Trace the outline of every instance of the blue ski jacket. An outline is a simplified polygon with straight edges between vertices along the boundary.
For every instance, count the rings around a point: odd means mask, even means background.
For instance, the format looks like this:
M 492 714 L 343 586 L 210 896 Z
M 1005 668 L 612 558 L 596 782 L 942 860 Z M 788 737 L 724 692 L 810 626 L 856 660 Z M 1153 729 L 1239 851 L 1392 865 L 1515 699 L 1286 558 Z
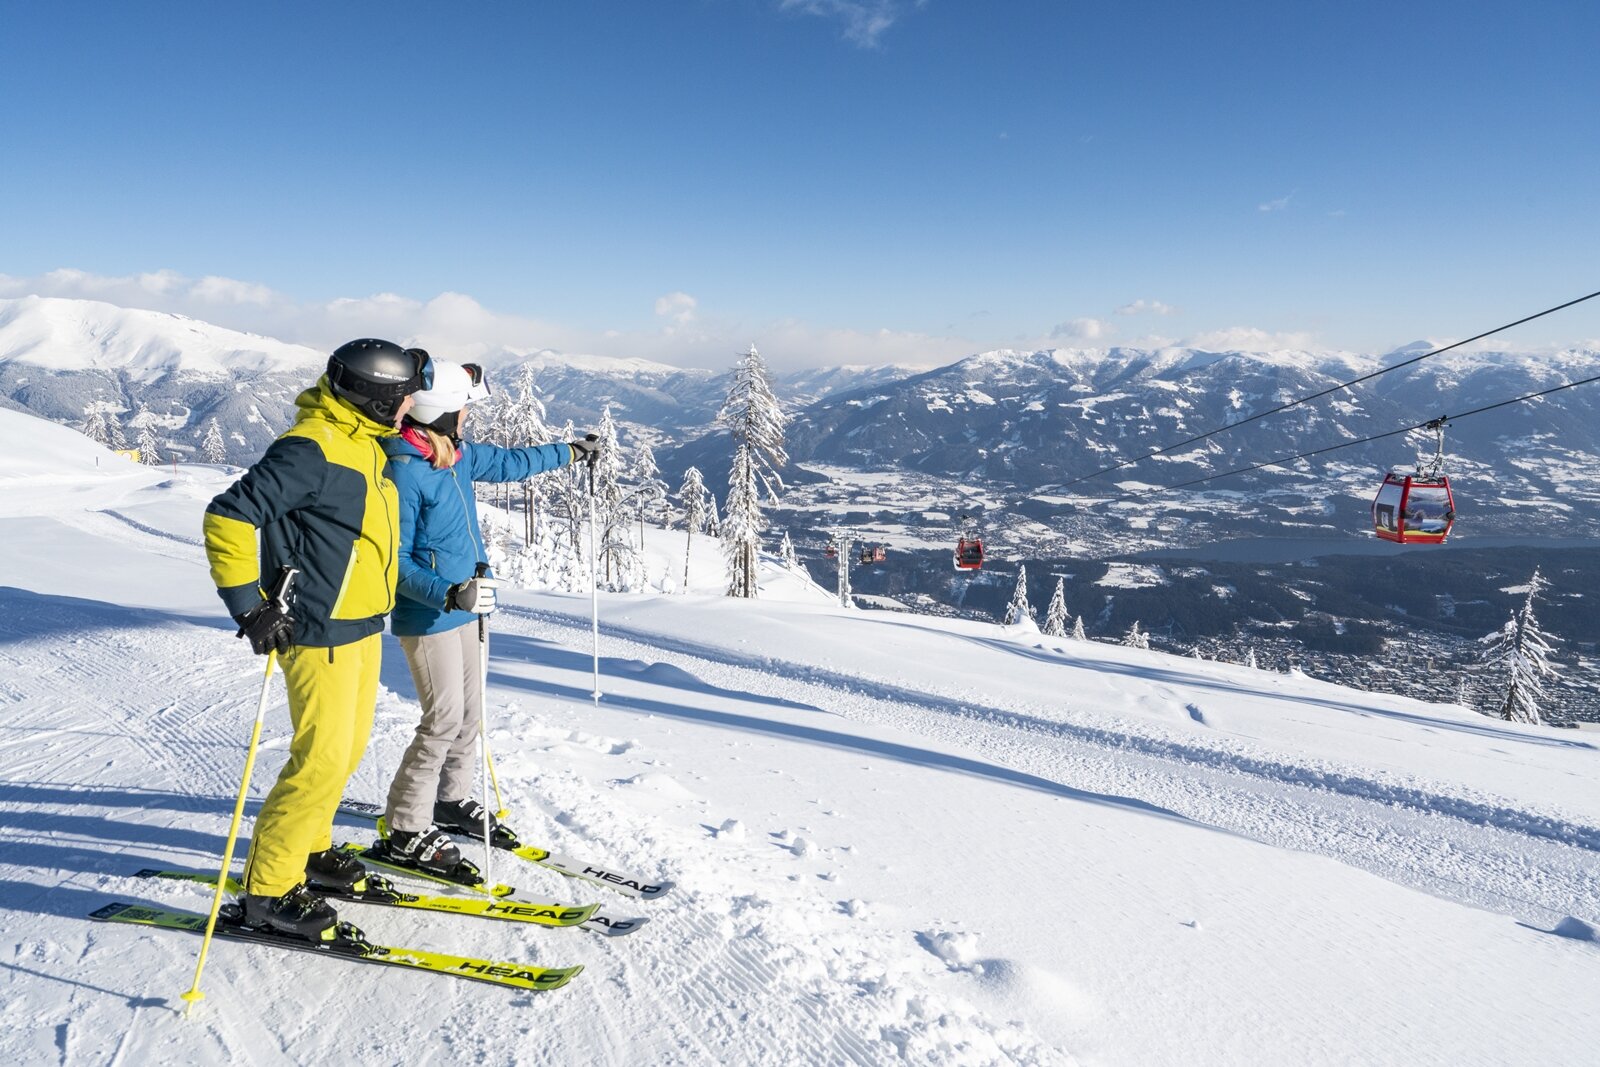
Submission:
M 472 483 L 518 481 L 572 462 L 571 446 L 560 442 L 511 450 L 484 443 L 462 442 L 455 465 L 436 470 L 417 447 L 401 437 L 390 437 L 381 442 L 389 459 L 387 469 L 399 496 L 399 572 L 396 602 L 390 618 L 390 629 L 396 636 L 418 636 L 448 631 L 475 621 L 475 613 L 444 608 L 449 588 L 474 576 L 477 564 L 488 559 L 481 538 Z

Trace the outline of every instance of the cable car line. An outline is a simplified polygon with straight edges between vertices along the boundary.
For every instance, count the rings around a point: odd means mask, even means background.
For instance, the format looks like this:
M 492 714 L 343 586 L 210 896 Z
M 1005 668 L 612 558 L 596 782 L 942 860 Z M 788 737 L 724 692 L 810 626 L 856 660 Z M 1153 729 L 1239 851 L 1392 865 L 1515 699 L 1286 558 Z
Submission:
M 1432 428 L 1457 420 L 1515 404 L 1528 401 L 1586 384 L 1600 381 L 1600 375 L 1590 377 L 1470 410 L 1459 414 L 1430 419 L 1392 431 L 1331 445 L 1290 456 L 1282 457 L 1181 483 L 1128 493 L 1106 503 L 1119 503 L 1192 486 L 1219 479 L 1275 466 L 1281 466 L 1336 450 L 1376 441 L 1422 429 Z
M 1062 484 L 1060 488 L 1065 489 L 1101 475 L 1125 468 L 1272 415 L 1343 390 L 1416 363 L 1600 296 L 1600 290 L 1434 350 L 1430 351 L 1310 395 L 1282 404 L 1212 430 L 1118 463 Z

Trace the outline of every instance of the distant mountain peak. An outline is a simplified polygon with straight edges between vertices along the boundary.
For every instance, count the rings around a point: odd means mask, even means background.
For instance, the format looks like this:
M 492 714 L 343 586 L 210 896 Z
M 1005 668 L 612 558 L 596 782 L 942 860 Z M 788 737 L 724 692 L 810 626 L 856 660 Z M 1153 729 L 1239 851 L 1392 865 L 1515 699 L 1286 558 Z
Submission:
M 55 371 L 95 370 L 125 372 L 135 381 L 150 381 L 178 371 L 211 377 L 316 369 L 326 362 L 326 352 L 222 327 L 172 313 L 122 307 L 97 301 L 52 297 L 30 296 L 0 300 L 0 360 L 31 364 Z

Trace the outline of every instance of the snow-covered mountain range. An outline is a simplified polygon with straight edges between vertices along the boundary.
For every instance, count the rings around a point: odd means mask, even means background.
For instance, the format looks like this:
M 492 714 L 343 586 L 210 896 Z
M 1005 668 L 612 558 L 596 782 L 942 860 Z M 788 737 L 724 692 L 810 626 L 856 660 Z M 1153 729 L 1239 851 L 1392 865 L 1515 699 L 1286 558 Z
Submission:
M 149 408 L 176 452 L 188 454 L 197 448 L 210 418 L 218 418 L 234 460 L 247 463 L 293 418 L 293 398 L 326 362 L 327 353 L 213 325 L 182 316 L 64 298 L 26 297 L 0 301 L 0 403 L 76 427 L 91 405 L 129 417 L 143 404 Z M 607 404 L 620 424 L 649 439 L 671 441 L 693 437 L 708 429 L 727 391 L 728 372 L 670 366 L 650 361 L 504 347 L 469 355 L 488 366 L 503 384 L 523 365 L 534 367 L 551 423 L 592 427 Z M 904 377 L 918 368 L 891 366 L 847 366 L 805 369 L 779 378 L 778 387 L 790 404 L 805 406 L 840 391 Z
M 822 481 L 801 466 L 897 473 L 956 504 L 987 493 L 1005 496 L 1008 512 L 1070 538 L 1053 550 L 1155 548 L 1274 533 L 1338 538 L 1360 535 L 1366 503 L 1384 469 L 1409 466 L 1427 436 L 1396 437 L 1175 492 L 1153 495 L 1148 490 L 1476 409 L 1594 374 L 1600 353 L 1581 348 L 1537 356 L 1503 352 L 1452 352 L 1077 486 L 1073 479 L 1426 352 L 1420 343 L 1380 356 L 1336 352 L 1110 348 L 986 352 L 931 371 L 900 366 L 823 368 L 776 376 L 775 387 L 796 417 L 788 439 L 797 485 Z M 326 357 L 323 353 L 174 316 L 85 301 L 31 297 L 0 302 L 0 402 L 76 426 L 92 404 L 128 414 L 145 404 L 176 451 L 194 451 L 213 416 L 222 424 L 233 459 L 248 462 L 290 420 L 293 396 Z M 1600 533 L 1600 387 L 1589 387 L 1463 419 L 1447 429 L 1448 470 L 1456 482 L 1463 533 L 1571 537 Z M 696 463 L 715 487 L 725 480 L 726 446 L 710 430 L 727 388 L 726 373 L 623 359 L 508 349 L 477 355 L 507 381 L 518 366 L 532 365 L 552 421 L 590 427 L 607 404 L 626 432 L 652 442 L 669 480 Z
M 1450 353 L 1067 489 L 1064 483 L 1427 352 L 1422 344 L 1378 357 L 1342 353 L 1103 349 L 989 352 L 904 380 L 833 395 L 799 413 L 789 439 L 795 461 L 920 472 L 968 483 L 1009 487 L 1041 498 L 1060 492 L 1075 509 L 1093 500 L 1191 480 L 1376 434 L 1489 405 L 1595 374 L 1600 353 L 1582 348 L 1539 357 L 1507 353 Z M 1600 385 L 1460 420 L 1446 429 L 1447 471 L 1460 482 L 1465 511 L 1500 527 L 1523 523 L 1533 507 L 1549 512 L 1544 536 L 1600 525 Z M 1315 464 L 1272 468 L 1199 486 L 1193 495 L 1146 496 L 1123 504 L 1126 511 L 1210 514 L 1230 496 L 1247 491 L 1281 514 L 1314 514 L 1324 499 L 1349 487 L 1363 497 L 1391 465 L 1410 470 L 1418 447 L 1432 447 L 1425 433 L 1335 451 Z

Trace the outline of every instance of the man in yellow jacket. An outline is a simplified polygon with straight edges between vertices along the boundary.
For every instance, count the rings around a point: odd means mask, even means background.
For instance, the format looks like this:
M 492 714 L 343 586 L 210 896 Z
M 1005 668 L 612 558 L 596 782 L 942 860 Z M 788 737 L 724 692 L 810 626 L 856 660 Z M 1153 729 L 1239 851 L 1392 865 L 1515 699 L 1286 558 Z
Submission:
M 293 733 L 288 760 L 257 816 L 245 875 L 244 922 L 315 940 L 334 940 L 337 915 L 315 888 L 352 886 L 366 874 L 358 860 L 332 849 L 331 823 L 347 780 L 362 759 L 373 721 L 380 662 L 380 635 L 395 598 L 399 529 L 398 502 L 380 439 L 395 434 L 414 393 L 427 387 L 431 367 L 426 353 L 377 339 L 361 339 L 342 346 L 331 356 L 325 377 L 297 397 L 297 420 L 234 485 L 210 502 L 204 520 L 206 552 L 220 596 L 257 654 L 279 653 L 286 680 Z M 299 571 L 288 613 L 263 595 L 262 584 L 286 564 Z

